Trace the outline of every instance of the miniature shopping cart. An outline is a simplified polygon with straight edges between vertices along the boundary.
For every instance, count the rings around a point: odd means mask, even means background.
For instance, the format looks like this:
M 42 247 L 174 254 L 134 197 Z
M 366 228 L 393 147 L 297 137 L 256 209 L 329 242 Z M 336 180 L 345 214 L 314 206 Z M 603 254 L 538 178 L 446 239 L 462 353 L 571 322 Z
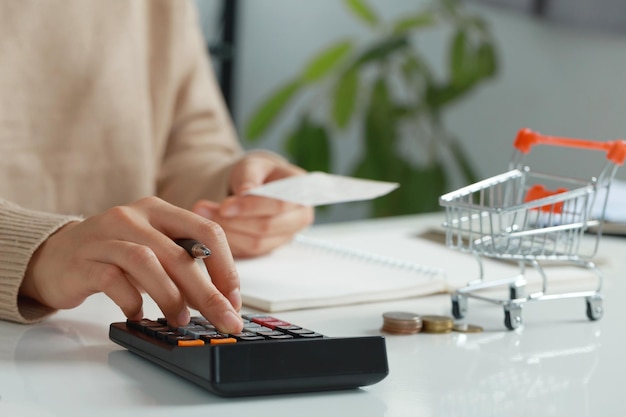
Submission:
M 459 320 L 467 313 L 467 298 L 474 298 L 503 305 L 506 327 L 512 331 L 522 325 L 522 306 L 528 302 L 573 298 L 585 298 L 587 317 L 592 321 L 602 317 L 603 311 L 601 291 L 603 275 L 592 261 L 598 248 L 610 185 L 618 168 L 626 157 L 626 141 L 601 142 L 541 135 L 528 129 L 521 129 L 514 142 L 515 152 L 507 172 L 440 196 L 440 205 L 445 208 L 446 243 L 448 247 L 473 254 L 478 261 L 479 277 L 452 293 L 452 315 Z M 599 177 L 581 179 L 534 171 L 524 164 L 532 147 L 538 144 L 574 148 L 579 151 L 597 150 L 607 152 Z M 548 263 L 561 263 L 590 270 L 597 278 L 597 285 L 593 291 L 548 292 L 548 281 L 543 265 Z M 519 266 L 519 274 L 512 277 L 489 280 L 484 279 L 482 257 L 494 258 L 515 263 Z M 541 290 L 524 296 L 527 267 L 533 267 L 541 278 Z M 494 298 L 488 289 L 498 286 L 508 286 L 508 297 Z M 583 237 L 590 228 L 594 229 L 595 235 Z

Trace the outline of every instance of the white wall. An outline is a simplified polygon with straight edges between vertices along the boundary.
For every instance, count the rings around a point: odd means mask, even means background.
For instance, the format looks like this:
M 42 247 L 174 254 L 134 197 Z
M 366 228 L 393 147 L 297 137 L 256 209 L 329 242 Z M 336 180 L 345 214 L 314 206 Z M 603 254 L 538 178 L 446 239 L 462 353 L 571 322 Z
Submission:
M 626 137 L 626 36 L 622 34 L 608 34 L 570 29 L 531 19 L 521 15 L 503 12 L 497 9 L 481 8 L 484 14 L 492 24 L 500 46 L 502 67 L 497 81 L 485 87 L 450 113 L 449 127 L 471 141 L 470 156 L 476 161 L 484 175 L 491 175 L 502 168 L 501 161 L 509 156 L 510 145 L 518 128 L 525 126 L 550 134 L 606 140 Z M 568 175 L 578 172 L 592 176 L 598 173 L 596 167 L 586 166 L 585 153 L 580 153 L 576 162 L 564 156 L 540 163 L 541 170 L 549 164 L 557 163 L 557 169 Z M 626 169 L 617 174 L 626 179 Z
M 487 6 L 473 6 L 491 22 L 499 46 L 501 69 L 499 76 L 453 108 L 447 116 L 447 128 L 462 139 L 482 178 L 505 171 L 510 158 L 515 134 L 520 127 L 529 127 L 545 133 L 606 140 L 626 137 L 626 34 L 608 34 L 564 28 L 551 23 L 537 21 L 525 15 Z M 366 36 L 367 32 L 344 8 L 339 0 L 244 0 L 241 9 L 236 100 L 236 122 L 240 131 L 260 101 L 287 78 L 296 73 L 313 53 L 345 35 Z M 547 155 L 540 152 L 529 162 L 534 169 L 554 168 L 565 175 L 594 176 L 600 168 L 587 162 L 585 153 L 570 154 L 566 152 Z M 391 16 L 418 7 L 420 0 L 370 0 L 382 15 Z M 321 222 L 362 217 L 364 212 L 358 205 L 344 205 L 322 215 Z M 341 174 L 358 151 L 358 140 L 354 138 L 335 144 L 342 160 L 335 170 Z M 443 39 L 428 37 L 420 42 L 430 57 L 444 65 L 441 50 Z M 279 135 L 260 144 L 271 149 L 278 150 Z M 617 173 L 620 178 L 626 178 L 626 168 Z M 288 121 L 281 124 L 283 131 Z

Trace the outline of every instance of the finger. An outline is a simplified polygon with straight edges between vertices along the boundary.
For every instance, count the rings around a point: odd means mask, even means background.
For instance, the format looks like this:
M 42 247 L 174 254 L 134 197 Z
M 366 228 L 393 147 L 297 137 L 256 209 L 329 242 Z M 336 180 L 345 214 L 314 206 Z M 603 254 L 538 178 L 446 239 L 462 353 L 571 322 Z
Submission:
M 181 283 L 187 281 L 198 283 L 206 281 L 205 277 L 186 252 L 172 241 L 173 239 L 184 238 L 195 239 L 209 247 L 212 252 L 209 272 L 216 287 L 227 296 L 232 292 L 239 289 L 239 280 L 229 246 L 222 228 L 216 223 L 203 218 L 191 212 L 169 204 L 157 198 L 147 198 L 133 204 L 145 212 L 148 223 L 134 222 L 134 227 L 126 229 L 121 232 L 123 239 L 135 241 L 153 249 L 161 261 L 163 266 L 170 276 L 182 279 Z M 109 220 L 112 228 L 119 220 L 115 217 L 122 217 L 126 215 L 124 208 L 119 208 L 122 212 L 111 216 Z
M 212 220 L 215 215 L 219 213 L 220 205 L 215 202 L 207 200 L 199 200 L 192 206 L 191 211 L 196 214 L 197 214 L 206 219 Z
M 305 171 L 300 168 L 290 164 L 288 162 L 277 156 L 265 153 L 253 153 L 241 160 L 231 174 L 231 188 L 236 196 L 250 189 L 275 180 L 305 173 Z
M 97 262 L 90 262 L 90 266 L 91 270 L 89 274 L 93 280 L 98 281 L 98 291 L 102 291 L 106 295 L 117 305 L 118 305 L 126 317 L 131 320 L 139 320 L 143 318 L 143 310 L 142 308 L 143 300 L 139 291 L 130 283 L 122 270 L 114 265 Z
M 235 232 L 252 236 L 261 236 L 272 237 L 284 235 L 291 236 L 312 224 L 314 217 L 314 212 L 312 208 L 301 206 L 295 206 L 295 209 L 283 212 L 270 216 L 264 215 L 253 217 L 239 216 L 235 218 L 231 217 L 222 217 L 218 214 L 213 214 L 213 220 L 220 224 L 227 234 L 229 238 L 229 242 L 232 242 L 231 233 Z
M 293 239 L 293 235 L 284 235 L 269 237 L 265 237 L 251 236 L 251 235 L 234 232 L 229 234 L 229 240 L 231 244 L 233 255 L 239 258 L 247 258 L 260 256 L 269 253 L 275 249 L 285 244 Z
M 305 206 L 277 199 L 251 195 L 244 196 L 235 196 L 225 199 L 220 206 L 219 211 L 220 216 L 225 218 L 232 217 L 247 217 L 270 216 L 276 215 L 281 213 L 299 209 Z
M 122 299 L 122 291 L 128 291 L 132 287 L 132 293 L 140 296 L 138 288 L 132 285 L 131 281 L 144 290 L 152 297 L 166 317 L 169 323 L 174 327 L 186 325 L 189 320 L 189 314 L 185 304 L 184 298 L 177 286 L 162 266 L 154 251 L 148 246 L 126 241 L 109 241 L 87 249 L 85 256 L 107 267 L 101 266 L 98 271 L 99 275 L 94 276 L 97 290 L 116 296 L 115 300 L 125 301 L 124 305 L 131 305 L 131 301 Z M 129 307 L 131 314 L 133 309 Z
M 194 305 L 221 330 L 229 332 L 241 331 L 242 323 L 236 311 L 240 306 L 239 279 L 230 249 L 224 233 L 220 226 L 191 212 L 174 206 L 157 199 L 146 199 L 139 204 L 146 211 L 150 226 L 133 230 L 131 234 L 134 240 L 153 249 L 168 275 L 172 278 L 187 300 Z M 195 262 L 185 251 L 171 240 L 182 237 L 196 239 L 211 248 L 212 254 L 205 263 L 212 280 L 208 280 Z

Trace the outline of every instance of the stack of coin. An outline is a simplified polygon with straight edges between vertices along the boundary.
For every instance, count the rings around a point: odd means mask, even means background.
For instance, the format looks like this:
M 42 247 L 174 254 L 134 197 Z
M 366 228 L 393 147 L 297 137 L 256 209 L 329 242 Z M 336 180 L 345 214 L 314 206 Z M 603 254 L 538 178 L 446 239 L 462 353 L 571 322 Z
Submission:
M 430 315 L 426 315 L 422 316 L 423 330 L 426 333 L 448 333 L 452 331 L 454 324 L 453 318 L 446 316 Z
M 387 312 L 383 314 L 383 324 L 382 331 L 393 334 L 414 334 L 419 332 L 422 328 L 422 320 L 418 314 L 407 312 Z

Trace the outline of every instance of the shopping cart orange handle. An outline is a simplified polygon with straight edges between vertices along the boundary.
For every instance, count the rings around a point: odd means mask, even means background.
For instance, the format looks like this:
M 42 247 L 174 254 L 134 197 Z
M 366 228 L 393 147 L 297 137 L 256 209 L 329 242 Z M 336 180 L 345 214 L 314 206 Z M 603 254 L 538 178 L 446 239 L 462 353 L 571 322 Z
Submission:
M 526 128 L 519 131 L 515 140 L 514 145 L 516 149 L 525 154 L 529 153 L 533 145 L 539 144 L 579 148 L 603 151 L 607 152 L 607 159 L 618 165 L 622 165 L 626 157 L 626 141 L 622 140 L 618 140 L 603 142 L 589 140 L 543 135 Z

